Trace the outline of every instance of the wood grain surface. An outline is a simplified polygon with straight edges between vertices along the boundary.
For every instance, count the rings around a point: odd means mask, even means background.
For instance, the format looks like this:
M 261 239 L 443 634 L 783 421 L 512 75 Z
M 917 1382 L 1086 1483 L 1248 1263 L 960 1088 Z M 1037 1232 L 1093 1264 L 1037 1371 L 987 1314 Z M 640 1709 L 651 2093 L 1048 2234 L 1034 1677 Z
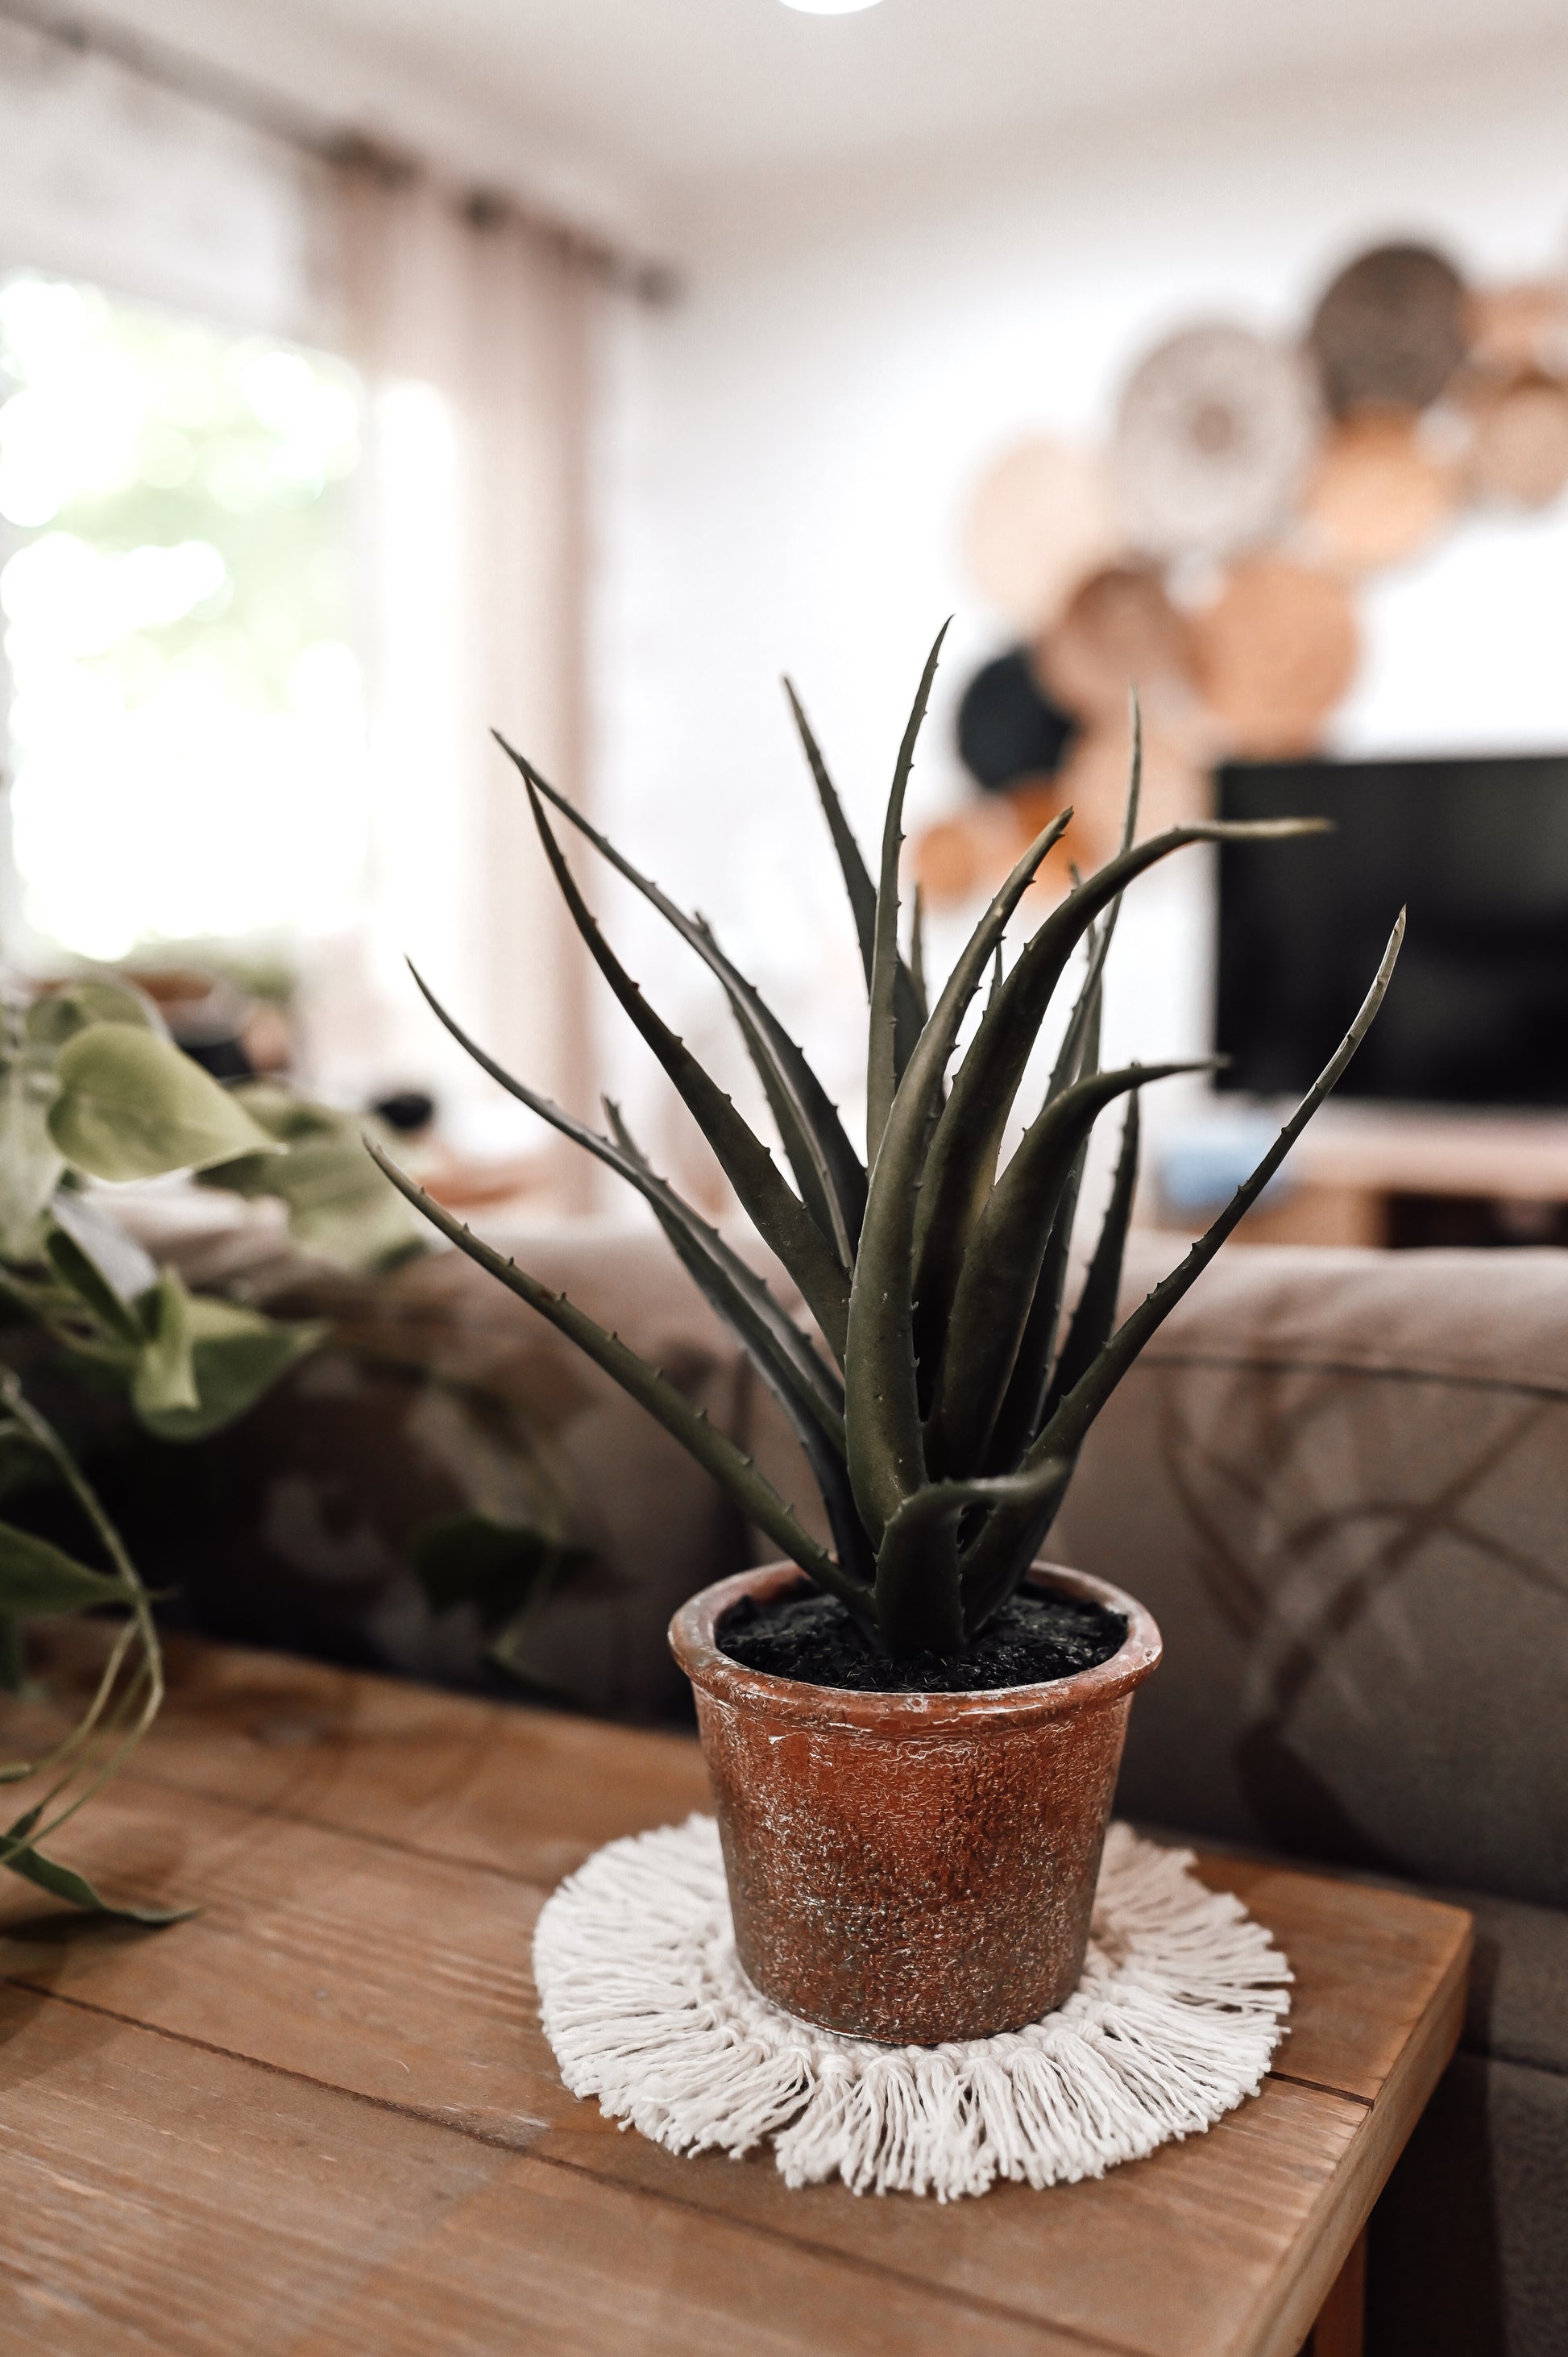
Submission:
M 537 2025 L 528 1955 L 532 1924 L 550 1886 L 604 1840 L 705 1805 L 702 1762 L 690 1742 L 484 1705 L 280 1658 L 181 1643 L 173 1651 L 171 1706 L 130 1772 L 75 1827 L 72 1860 L 119 1889 L 197 1905 L 192 1920 L 157 1934 L 74 1920 L 21 1885 L 0 1894 L 0 2174 L 11 2227 L 0 2254 L 0 2352 L 47 2349 L 61 2357 L 447 2357 L 447 2352 L 1122 2352 L 1122 2357 L 1295 2357 L 1457 2037 L 1469 1923 L 1457 1910 L 1235 1858 L 1203 1858 L 1205 1879 L 1237 1890 L 1284 1946 L 1298 1976 L 1292 2030 L 1262 2093 L 1210 2132 L 1093 2182 L 1037 2194 L 1014 2186 L 952 2206 L 784 2187 L 768 2158 L 675 2159 L 565 2094 Z

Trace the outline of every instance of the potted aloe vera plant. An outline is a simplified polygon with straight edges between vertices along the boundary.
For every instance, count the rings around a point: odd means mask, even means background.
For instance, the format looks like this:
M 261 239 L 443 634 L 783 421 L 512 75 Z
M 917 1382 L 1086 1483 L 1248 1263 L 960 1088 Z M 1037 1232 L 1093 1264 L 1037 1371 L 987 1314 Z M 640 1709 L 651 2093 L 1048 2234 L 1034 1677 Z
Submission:
M 899 862 L 904 797 L 941 642 L 929 659 L 895 767 L 874 883 L 793 691 L 789 699 L 852 903 L 869 1003 L 864 1157 L 803 1054 L 704 923 L 671 903 L 512 749 L 555 880 L 600 971 L 703 1129 L 741 1203 L 800 1289 L 815 1330 L 799 1325 L 747 1265 L 651 1168 L 612 1104 L 600 1135 L 501 1070 L 432 997 L 439 1018 L 498 1082 L 634 1186 L 788 1414 L 821 1489 L 831 1543 L 820 1544 L 747 1456 L 628 1345 L 473 1235 L 372 1147 L 390 1176 L 446 1235 L 581 1347 L 705 1466 L 785 1559 L 709 1587 L 676 1615 L 671 1641 L 692 1683 L 717 1803 L 739 1958 L 756 1986 L 789 2010 L 839 2030 L 900 2044 L 983 2036 L 1040 2018 L 1077 1985 L 1131 1696 L 1159 1660 L 1159 1632 L 1134 1598 L 1037 1559 L 1090 1425 L 1141 1350 L 1244 1215 L 1356 1051 L 1389 984 L 1404 920 L 1343 1043 L 1248 1180 L 1177 1267 L 1119 1325 L 1116 1306 L 1137 1169 L 1139 1088 L 1194 1065 L 1100 1066 L 1101 980 L 1122 893 L 1144 872 L 1188 844 L 1288 836 L 1319 823 L 1189 823 L 1137 842 L 1137 737 L 1122 849 L 1052 909 L 1006 963 L 1009 921 L 1072 813 L 1064 811 L 1030 845 L 983 913 L 932 1004 L 923 977 L 918 904 L 907 956 L 900 944 Z M 719 979 L 759 1078 L 794 1184 L 728 1096 L 646 1002 L 590 916 L 551 822 L 558 812 L 651 901 Z M 1074 1220 L 1092 1126 L 1119 1100 L 1127 1106 L 1108 1203 L 1068 1315 Z M 1043 1098 L 1005 1161 L 1002 1150 L 1037 1040 L 1071 973 L 1077 984 Z M 964 1044 L 960 1033 L 989 974 L 989 998 Z

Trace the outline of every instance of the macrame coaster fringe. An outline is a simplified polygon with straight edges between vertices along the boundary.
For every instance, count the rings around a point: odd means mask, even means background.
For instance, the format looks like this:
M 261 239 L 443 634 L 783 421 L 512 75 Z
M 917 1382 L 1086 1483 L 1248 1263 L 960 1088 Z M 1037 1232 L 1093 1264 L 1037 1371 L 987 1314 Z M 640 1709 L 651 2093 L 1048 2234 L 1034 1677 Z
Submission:
M 718 2149 L 736 2158 L 770 2137 L 779 2169 L 791 2187 L 840 2177 L 854 2192 L 907 2190 L 944 2200 L 983 2193 L 1000 2177 L 1039 2188 L 1089 2177 L 1208 2126 L 1260 2088 L 1288 2010 L 1289 1965 L 1232 1894 L 1209 1892 L 1195 1876 L 1191 1853 L 1165 1849 L 1113 1824 L 1106 1843 L 1087 1962 L 1078 1990 L 1058 2011 L 1016 2032 L 933 2049 L 893 2049 L 835 2035 L 787 2015 L 755 1991 L 737 1964 L 715 1824 L 696 1814 L 684 1824 L 608 1844 L 553 1893 L 537 1924 L 533 1960 L 544 2029 L 571 2092 L 598 2097 L 603 2112 L 678 2154 Z

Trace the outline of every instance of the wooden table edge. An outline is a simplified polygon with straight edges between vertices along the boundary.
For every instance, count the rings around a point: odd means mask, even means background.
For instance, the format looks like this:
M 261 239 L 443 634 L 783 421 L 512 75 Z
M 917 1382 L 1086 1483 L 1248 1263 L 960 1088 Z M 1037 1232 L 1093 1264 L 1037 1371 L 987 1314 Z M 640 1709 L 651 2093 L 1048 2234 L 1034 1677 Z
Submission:
M 1302 2235 L 1305 2262 L 1260 2314 L 1255 2330 L 1225 2357 L 1298 2357 L 1369 2220 L 1373 2208 L 1458 2046 L 1464 2021 L 1474 1935 L 1472 1917 L 1444 1901 L 1446 1911 L 1463 1919 L 1464 1930 L 1419 2022 L 1406 2040 L 1380 2093 L 1366 2105 L 1366 2115 L 1345 2157 L 1321 2194 Z

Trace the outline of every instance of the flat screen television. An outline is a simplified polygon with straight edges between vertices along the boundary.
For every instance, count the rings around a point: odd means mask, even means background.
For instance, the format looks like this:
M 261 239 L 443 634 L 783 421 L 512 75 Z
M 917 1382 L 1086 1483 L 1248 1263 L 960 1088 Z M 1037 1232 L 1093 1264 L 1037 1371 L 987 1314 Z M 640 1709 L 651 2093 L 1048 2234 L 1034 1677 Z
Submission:
M 1333 833 L 1276 845 L 1228 845 L 1220 847 L 1216 1048 L 1232 1060 L 1217 1078 L 1219 1087 L 1270 1096 L 1305 1091 L 1340 1039 L 1374 972 L 1400 906 L 1408 904 L 1409 926 L 1402 957 L 1380 1016 L 1338 1088 L 1344 1095 L 1439 1106 L 1568 1106 L 1568 754 L 1489 758 L 1235 763 L 1219 771 L 1219 811 L 1228 820 L 1319 814 L 1333 820 Z

